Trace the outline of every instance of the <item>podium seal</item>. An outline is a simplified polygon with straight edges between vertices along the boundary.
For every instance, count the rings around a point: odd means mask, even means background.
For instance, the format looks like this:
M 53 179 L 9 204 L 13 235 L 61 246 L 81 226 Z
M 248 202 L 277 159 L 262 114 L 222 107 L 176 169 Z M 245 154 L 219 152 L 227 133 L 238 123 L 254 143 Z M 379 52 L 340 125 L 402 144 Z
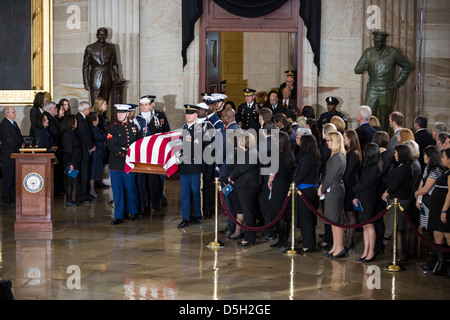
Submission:
M 26 175 L 23 182 L 24 188 L 30 193 L 36 193 L 42 190 L 44 183 L 43 179 L 39 174 L 35 173 L 31 173 L 27 175 Z

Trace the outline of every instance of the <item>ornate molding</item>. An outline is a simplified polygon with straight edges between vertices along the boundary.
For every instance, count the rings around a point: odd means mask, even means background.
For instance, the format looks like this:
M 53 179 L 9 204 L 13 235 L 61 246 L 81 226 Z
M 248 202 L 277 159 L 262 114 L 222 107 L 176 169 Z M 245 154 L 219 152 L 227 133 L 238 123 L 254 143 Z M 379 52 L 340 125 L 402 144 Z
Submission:
M 52 10 L 53 0 L 30 0 L 32 9 L 31 20 L 31 48 L 30 57 L 31 61 L 32 87 L 30 90 L 0 90 L 0 105 L 21 105 L 32 104 L 36 93 L 43 91 L 52 96 L 53 86 L 52 71 L 53 67 L 52 46 Z

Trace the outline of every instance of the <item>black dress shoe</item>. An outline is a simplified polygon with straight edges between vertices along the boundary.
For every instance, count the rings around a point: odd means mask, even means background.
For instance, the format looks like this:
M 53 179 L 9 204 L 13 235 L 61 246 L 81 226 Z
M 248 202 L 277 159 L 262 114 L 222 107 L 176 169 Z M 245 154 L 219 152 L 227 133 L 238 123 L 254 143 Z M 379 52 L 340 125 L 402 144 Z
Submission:
M 66 203 L 65 201 L 65 206 L 68 207 L 75 207 L 79 206 L 79 203 L 78 203 L 74 201 L 67 201 Z
M 243 242 L 239 242 L 238 245 L 238 246 L 245 247 L 249 247 L 254 245 L 254 243 L 249 241 L 241 241 Z
M 357 257 L 356 260 L 360 262 L 364 262 L 366 258 L 367 257 Z
M 200 216 L 200 218 L 196 218 L 193 222 L 194 225 L 200 224 L 204 221 L 203 220 Z
M 302 253 L 306 253 L 304 254 L 308 253 L 311 253 L 315 251 L 315 249 L 313 248 L 303 248 L 299 251 Z
M 137 220 L 139 219 L 139 215 L 137 214 L 133 214 L 135 215 L 129 215 L 128 219 L 131 221 Z
M 244 234 L 243 233 L 239 235 L 233 237 L 229 236 L 226 238 L 233 240 L 239 240 L 244 238 Z
M 111 225 L 117 225 L 123 223 L 123 219 L 114 219 L 111 223 Z
M 342 250 L 339 254 L 335 255 L 331 254 L 329 257 L 329 258 L 336 259 L 343 258 L 345 257 L 347 252 L 345 248 L 344 250 Z
M 84 204 L 89 204 L 92 202 L 90 200 L 86 198 L 87 199 L 81 200 L 77 201 Z
M 178 228 L 184 228 L 190 226 L 190 221 L 186 220 L 183 220 L 178 226 Z

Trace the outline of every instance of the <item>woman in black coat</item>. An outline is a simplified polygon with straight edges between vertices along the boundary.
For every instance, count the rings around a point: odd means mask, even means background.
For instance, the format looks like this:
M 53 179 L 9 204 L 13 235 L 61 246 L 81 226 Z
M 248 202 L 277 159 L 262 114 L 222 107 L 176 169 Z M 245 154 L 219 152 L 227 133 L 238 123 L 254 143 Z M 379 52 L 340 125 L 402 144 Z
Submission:
M 92 153 L 92 160 L 90 182 L 90 195 L 95 198 L 99 197 L 95 189 L 95 184 L 97 181 L 101 183 L 102 182 L 103 168 L 103 162 L 104 156 L 106 152 L 106 141 L 107 133 L 103 131 L 99 128 L 99 117 L 97 112 L 91 112 L 86 118 L 90 126 L 97 149 Z
M 300 149 L 297 159 L 297 163 L 294 176 L 294 181 L 297 188 L 306 198 L 311 205 L 316 209 L 318 208 L 319 202 L 317 191 L 319 180 L 319 172 L 321 164 L 320 154 L 316 139 L 313 135 L 302 135 L 299 142 L 298 142 Z M 296 197 L 296 211 L 302 236 L 303 252 L 311 252 L 315 250 L 316 242 L 316 229 L 317 219 L 315 214 L 303 200 L 295 195 Z
M 270 173 L 268 181 L 268 188 L 270 191 L 269 209 L 271 213 L 271 220 L 265 223 L 269 223 L 275 219 L 281 211 L 282 208 L 289 191 L 290 185 L 292 182 L 294 166 L 294 159 L 290 144 L 290 139 L 287 133 L 280 131 L 278 135 L 279 150 L 278 157 L 278 167 L 276 173 Z M 279 241 L 275 244 L 271 246 L 275 247 L 287 247 L 288 226 L 287 222 L 291 220 L 287 211 L 286 211 L 280 220 L 277 227 Z M 264 207 L 263 210 L 267 210 Z
M 403 145 L 397 145 L 394 150 L 394 156 L 399 166 L 393 170 L 390 176 L 388 189 L 385 192 L 382 197 L 383 200 L 388 200 L 392 203 L 394 199 L 399 199 L 400 205 L 404 208 L 409 208 L 410 203 L 412 200 L 412 183 L 414 170 L 412 166 L 413 158 L 411 150 L 408 146 L 401 144 Z M 397 249 L 400 264 L 406 262 L 406 254 L 405 249 L 406 241 L 405 236 L 410 226 L 408 222 L 401 212 L 398 212 L 397 227 Z M 387 222 L 388 229 L 393 230 L 394 228 L 394 224 L 393 207 L 388 211 Z
M 355 211 L 353 207 L 353 202 L 354 196 L 353 187 L 358 181 L 358 176 L 360 171 L 360 167 L 362 163 L 362 153 L 358 136 L 355 130 L 351 129 L 345 131 L 343 135 L 345 148 L 347 152 L 346 157 L 347 163 L 345 172 L 343 178 L 345 189 L 345 194 L 344 207 L 348 225 L 353 225 L 357 223 L 357 219 Z M 346 235 L 345 248 L 348 250 L 354 247 L 354 239 L 355 229 L 347 229 Z
M 30 131 L 30 135 L 33 139 L 34 137 L 34 125 L 36 121 L 36 119 L 38 115 L 43 113 L 43 107 L 44 105 L 47 101 L 47 97 L 46 93 L 42 92 L 38 92 L 35 97 L 34 99 L 33 106 L 30 111 L 30 125 L 31 123 Z
M 260 173 L 260 165 L 258 161 L 258 152 L 256 148 L 256 139 L 252 134 L 242 133 L 237 136 L 238 143 L 237 152 L 237 161 L 229 177 L 229 181 L 233 183 L 237 194 L 240 208 L 244 217 L 244 222 L 247 227 L 255 227 L 256 223 L 255 209 L 257 206 L 258 196 L 262 180 Z M 254 244 L 256 239 L 255 232 L 246 230 L 244 240 L 238 243 L 239 246 L 250 246 Z
M 55 142 L 51 137 L 50 133 L 46 130 L 49 124 L 49 120 L 45 114 L 38 114 L 33 124 L 34 129 L 34 146 L 38 148 L 45 148 L 49 152 L 55 152 L 58 148 Z
M 379 146 L 371 141 L 364 146 L 364 156 L 363 169 L 358 183 L 352 188 L 355 196 L 353 203 L 356 207 L 360 202 L 363 212 L 357 212 L 357 218 L 361 223 L 370 220 L 376 213 L 377 199 L 373 196 L 376 194 L 381 175 L 382 167 L 381 156 L 379 150 Z M 371 262 L 376 258 L 375 247 L 376 235 L 374 225 L 372 224 L 366 224 L 363 228 L 364 250 L 363 254 L 357 258 L 358 261 L 367 262 Z
M 65 171 L 68 167 L 68 172 L 72 172 L 74 170 L 80 170 L 80 168 L 82 157 L 82 149 L 81 142 L 78 136 L 74 131 L 77 126 L 77 121 L 75 115 L 66 115 L 61 126 L 62 136 L 62 142 L 64 150 L 63 161 L 63 167 Z M 64 179 L 64 183 L 66 198 L 65 206 L 78 206 L 78 203 L 72 200 L 73 184 L 78 182 L 79 176 L 78 174 L 76 177 L 71 177 L 65 173 Z
M 380 154 L 382 162 L 382 170 L 380 179 L 376 195 L 377 203 L 376 211 L 375 215 L 381 212 L 387 207 L 387 203 L 382 198 L 383 193 L 387 190 L 388 187 L 390 174 L 392 166 L 392 160 L 391 153 L 387 149 L 389 141 L 389 136 L 387 132 L 383 131 L 378 131 L 374 133 L 372 141 L 379 146 Z M 384 219 L 380 218 L 374 222 L 374 226 L 376 235 L 375 252 L 378 256 L 384 254 L 385 244 L 384 246 L 385 224 Z

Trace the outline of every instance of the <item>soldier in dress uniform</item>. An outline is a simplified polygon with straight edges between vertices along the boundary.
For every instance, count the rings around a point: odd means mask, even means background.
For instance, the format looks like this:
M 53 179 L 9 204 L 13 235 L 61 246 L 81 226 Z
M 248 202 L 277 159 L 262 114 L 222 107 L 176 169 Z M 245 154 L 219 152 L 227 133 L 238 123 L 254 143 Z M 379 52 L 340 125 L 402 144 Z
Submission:
M 345 115 L 340 112 L 336 110 L 338 105 L 339 105 L 339 100 L 336 98 L 331 96 L 326 98 L 327 108 L 328 111 L 320 115 L 319 120 L 318 118 L 317 124 L 319 131 L 322 132 L 322 129 L 325 124 L 330 122 L 333 116 L 337 116 L 341 117 L 344 121 L 346 125 L 346 130 L 347 128 L 347 119 Z
M 201 145 L 203 132 L 202 127 L 197 121 L 199 106 L 186 104 L 185 109 L 186 122 L 182 127 L 182 138 L 183 142 L 179 166 L 180 186 L 180 204 L 182 217 L 182 221 L 177 228 L 183 228 L 188 226 L 192 223 L 197 224 L 202 222 L 202 214 L 201 177 L 203 164 L 202 155 L 203 150 Z M 194 207 L 194 220 L 191 222 L 191 196 L 193 199 Z
M 151 206 L 155 212 L 160 212 L 162 207 L 167 207 L 167 201 L 164 194 L 165 177 L 161 175 L 138 173 L 137 176 L 137 181 L 139 192 L 140 204 L 141 202 L 140 211 L 141 215 L 147 215 L 150 210 L 150 203 L 151 201 Z M 146 137 L 151 135 L 170 131 L 170 125 L 164 112 L 155 109 L 155 102 L 156 96 L 150 95 L 142 96 L 139 102 L 140 114 L 134 118 L 134 122 L 140 131 L 141 137 Z
M 236 121 L 241 128 L 245 130 L 252 129 L 256 131 L 260 129 L 259 118 L 259 105 L 255 101 L 255 96 L 256 90 L 247 88 L 243 90 L 245 95 L 246 103 L 242 103 L 238 108 L 236 114 Z
M 224 109 L 225 105 L 225 100 L 227 99 L 227 95 L 226 95 L 222 93 L 214 93 L 210 96 L 213 97 L 215 100 L 215 112 L 220 119 L 222 117 L 222 113 Z
M 202 184 L 203 218 L 208 219 L 212 217 L 214 213 L 215 204 L 214 189 L 214 163 L 204 163 L 202 170 Z M 203 137 L 202 147 L 203 151 L 214 146 L 214 141 L 217 130 L 208 116 L 210 106 L 204 102 L 197 104 L 198 108 L 199 106 L 197 121 L 202 127 Z M 211 157 L 215 156 L 215 153 L 206 150 L 206 154 L 211 154 Z M 209 101 L 208 99 L 203 101 Z
M 126 155 L 131 144 L 138 140 L 139 134 L 137 126 L 128 120 L 130 105 L 126 104 L 115 104 L 117 111 L 117 121 L 110 126 L 107 130 L 107 146 L 110 150 L 109 161 L 109 168 L 114 204 L 114 219 L 110 224 L 115 225 L 122 223 L 124 218 L 125 202 L 126 195 L 127 210 L 131 220 L 136 220 L 138 217 L 138 203 L 137 190 L 135 182 L 135 173 L 132 172 L 128 174 L 124 171 Z
M 212 96 L 204 96 L 203 98 L 203 102 L 207 104 L 209 107 L 207 117 L 217 131 L 218 130 L 223 131 L 224 127 L 224 125 L 221 119 L 217 114 L 215 108 L 216 104 L 220 99 L 220 97 Z M 224 98 L 223 101 L 225 100 Z

